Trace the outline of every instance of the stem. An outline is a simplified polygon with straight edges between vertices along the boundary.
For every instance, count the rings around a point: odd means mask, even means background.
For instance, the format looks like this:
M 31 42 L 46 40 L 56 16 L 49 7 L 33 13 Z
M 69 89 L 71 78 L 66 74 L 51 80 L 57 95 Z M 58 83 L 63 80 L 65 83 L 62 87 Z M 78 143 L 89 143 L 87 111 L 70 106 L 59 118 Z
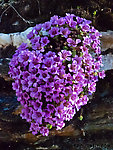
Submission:
M 30 24 L 35 22 L 33 22 L 29 21 L 23 18 L 14 7 L 15 6 L 13 6 L 9 3 L 10 6 L 17 14 L 24 22 Z
M 12 6 L 8 6 L 2 13 L 0 17 L 0 24 L 3 16 L 3 14 Z
M 39 15 L 41 15 L 40 4 L 39 0 L 37 0 L 39 11 Z

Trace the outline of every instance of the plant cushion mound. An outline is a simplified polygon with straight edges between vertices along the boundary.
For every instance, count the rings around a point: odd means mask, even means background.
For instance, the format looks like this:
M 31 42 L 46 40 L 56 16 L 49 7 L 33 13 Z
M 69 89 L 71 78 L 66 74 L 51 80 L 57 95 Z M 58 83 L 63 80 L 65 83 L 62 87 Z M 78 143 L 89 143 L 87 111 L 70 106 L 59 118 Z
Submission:
M 102 65 L 102 60 L 100 44 L 100 34 L 94 27 L 90 25 L 91 21 L 81 18 L 72 14 L 66 14 L 66 17 L 59 17 L 56 15 L 51 17 L 50 21 L 40 24 L 36 25 L 33 29 L 27 36 L 30 41 L 31 45 L 29 47 L 26 43 L 22 43 L 18 48 L 13 56 L 11 61 L 9 64 L 10 69 L 9 72 L 10 76 L 14 79 L 13 85 L 12 83 L 13 88 L 16 92 L 17 99 L 21 104 L 23 108 L 21 114 L 22 119 L 26 119 L 30 124 L 30 130 L 34 135 L 40 133 L 45 136 L 48 136 L 50 128 L 56 128 L 56 130 L 62 129 L 65 125 L 65 121 L 69 121 L 83 105 L 86 105 L 89 99 L 88 96 L 95 92 L 96 88 L 96 82 L 98 81 L 98 77 L 103 78 L 105 77 L 104 71 L 100 72 L 99 70 Z

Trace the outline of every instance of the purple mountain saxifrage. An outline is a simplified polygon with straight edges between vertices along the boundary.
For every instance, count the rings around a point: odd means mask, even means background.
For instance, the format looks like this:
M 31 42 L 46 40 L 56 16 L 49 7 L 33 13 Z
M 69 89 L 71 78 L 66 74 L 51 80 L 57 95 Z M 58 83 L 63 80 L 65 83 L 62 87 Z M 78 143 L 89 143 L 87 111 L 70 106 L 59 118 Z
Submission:
M 100 34 L 94 27 L 90 25 L 91 21 L 78 17 L 73 14 L 66 14 L 66 17 L 59 17 L 56 15 L 51 17 L 50 21 L 35 26 L 32 31 L 28 34 L 27 38 L 30 40 L 31 46 L 29 47 L 26 43 L 22 43 L 15 53 L 9 65 L 10 69 L 9 74 L 14 80 L 13 85 L 12 83 L 13 88 L 16 92 L 17 99 L 21 104 L 23 108 L 21 114 L 22 119 L 26 119 L 30 124 L 30 130 L 34 135 L 40 133 L 44 136 L 48 136 L 50 128 L 56 128 L 56 130 L 62 129 L 65 125 L 65 121 L 69 121 L 83 105 L 86 105 L 88 101 L 88 96 L 95 92 L 96 88 L 96 82 L 98 81 L 98 77 L 103 79 L 105 76 L 104 71 L 100 72 L 99 71 L 102 64 L 102 59 L 100 47 Z

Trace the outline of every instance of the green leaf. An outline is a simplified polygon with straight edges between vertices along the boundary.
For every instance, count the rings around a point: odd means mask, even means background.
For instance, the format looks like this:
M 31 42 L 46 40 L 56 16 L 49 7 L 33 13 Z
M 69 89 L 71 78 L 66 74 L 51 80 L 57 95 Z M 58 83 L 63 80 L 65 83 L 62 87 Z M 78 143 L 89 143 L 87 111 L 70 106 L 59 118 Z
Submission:
M 73 83 L 75 83 L 74 79 L 72 82 Z
M 82 121 L 83 120 L 83 116 L 81 115 L 80 114 L 79 120 Z
M 52 129 L 52 125 L 50 124 L 48 124 L 47 127 L 48 129 Z
M 65 61 L 67 60 L 63 60 L 63 63 L 67 62 Z
M 82 40 L 84 38 L 80 35 L 78 35 L 78 39 Z M 83 35 L 83 32 L 80 33 Z
M 94 76 L 98 76 L 98 73 L 96 72 L 95 71 Z
M 97 11 L 96 10 L 93 12 L 93 16 L 96 16 Z
M 74 58 L 76 54 L 76 50 L 73 50 L 72 55 Z
M 65 46 L 62 48 L 68 50 L 68 48 L 69 47 Z
M 82 51 L 81 53 L 80 51 L 80 57 L 84 56 L 83 55 Z
M 80 9 L 80 6 L 77 6 L 77 9 Z
M 82 91 L 81 94 L 84 94 L 84 91 Z

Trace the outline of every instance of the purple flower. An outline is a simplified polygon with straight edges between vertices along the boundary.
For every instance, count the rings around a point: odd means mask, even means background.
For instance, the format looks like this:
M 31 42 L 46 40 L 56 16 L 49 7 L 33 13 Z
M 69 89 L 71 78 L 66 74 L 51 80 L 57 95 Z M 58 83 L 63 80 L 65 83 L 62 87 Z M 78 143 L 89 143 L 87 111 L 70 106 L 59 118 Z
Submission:
M 79 99 L 78 94 L 77 92 L 73 92 L 73 94 L 71 94 L 69 98 L 69 102 L 71 102 L 71 105 L 76 106 L 76 103 L 78 99 Z M 79 91 L 79 93 L 80 93 L 80 92 Z
M 74 19 L 70 19 L 69 24 L 70 27 L 72 28 L 76 28 L 77 22 L 75 21 L 72 20 Z
M 65 16 L 66 22 L 68 25 L 71 19 L 71 21 L 74 19 L 72 18 L 76 16 L 73 14 L 66 13 L 66 18 Z
M 52 92 L 53 96 L 53 101 L 57 96 L 58 98 L 60 91 L 61 93 L 61 91 L 60 87 L 59 89 L 53 89 L 53 94 Z
M 84 74 L 78 73 L 76 76 L 74 73 L 73 78 L 75 79 L 75 83 L 81 83 L 81 85 L 84 81 Z
M 53 126 L 51 127 L 55 126 L 55 124 L 52 117 L 48 117 L 47 119 L 46 117 L 44 121 L 50 124 L 51 125 Z
M 41 50 L 41 44 L 38 42 L 37 42 L 31 47 L 35 50 Z
M 36 75 L 30 74 L 28 77 L 28 86 L 31 87 L 35 82 L 36 84 L 37 79 Z
M 87 45 L 89 45 L 90 47 L 92 40 L 88 37 L 84 37 L 83 44 L 84 42 L 84 46 Z
M 31 130 L 33 135 L 39 134 L 37 133 L 39 132 L 41 128 L 40 128 L 38 123 L 32 123 L 31 121 L 30 132 Z
M 94 67 L 95 71 L 96 71 L 100 70 L 100 66 L 99 62 L 96 62 L 94 65 Z
M 59 34 L 59 31 L 58 33 L 59 29 L 58 27 L 52 27 L 49 31 L 50 36 L 53 37 Z
M 73 40 L 71 39 L 73 38 L 67 38 L 68 46 L 76 47 L 76 42 Z
M 47 104 L 47 108 L 52 114 L 55 110 L 55 109 L 54 105 L 50 104 Z
M 88 53 L 88 48 L 85 46 L 80 46 L 80 48 L 82 51 L 83 55 L 87 55 Z
M 34 29 L 36 32 L 34 33 L 38 34 L 38 33 L 41 29 L 42 28 L 42 24 L 39 24 L 35 26 Z
M 84 95 L 83 97 L 79 99 L 79 103 L 80 101 L 79 105 L 81 106 L 86 105 L 89 99 L 88 99 L 87 95 Z
M 54 59 L 55 55 L 56 57 L 55 52 L 50 51 L 44 55 L 48 56 L 46 57 L 53 57 Z
M 49 85 L 53 85 L 54 81 L 54 77 L 52 76 L 50 76 L 47 81 L 48 81 L 47 84 Z
M 85 71 L 88 75 L 92 73 L 93 73 L 94 69 L 93 71 L 92 66 L 85 66 Z
M 30 75 L 28 71 L 23 71 L 21 74 L 23 79 L 29 78 L 27 77 Z
M 14 69 L 12 68 L 17 69 L 14 67 L 20 65 L 18 63 L 18 56 L 17 58 L 18 54 L 17 56 L 13 57 L 11 61 L 9 63 L 10 67 L 9 65 L 11 71 L 8 73 L 11 74 L 13 70 Z
M 61 61 L 60 60 L 60 57 L 54 57 L 54 61 L 57 62 Z
M 62 118 L 64 116 L 62 116 L 64 112 L 64 106 L 62 102 L 60 105 L 61 106 L 56 107 L 55 112 L 56 110 L 55 115 L 56 116 L 59 118 Z
M 52 87 L 48 85 L 44 86 L 43 92 L 48 93 L 48 94 L 52 92 Z
M 40 57 L 38 57 L 31 55 L 30 61 L 29 68 L 32 68 L 36 67 L 38 69 L 40 67 L 40 63 L 41 61 Z
M 51 26 L 51 24 L 48 20 L 48 22 L 45 22 L 42 26 L 45 30 L 49 30 Z
M 44 46 L 48 44 L 49 42 L 48 37 L 43 37 L 42 36 L 41 41 L 42 46 Z
M 96 36 L 93 34 L 89 34 L 91 39 L 94 41 L 95 39 L 96 41 Z
M 93 23 L 89 20 L 86 20 L 84 17 L 84 23 L 89 25 L 89 24 Z
M 81 66 L 82 64 L 82 60 L 83 58 L 82 57 L 78 57 L 76 54 L 75 57 L 72 59 L 73 61 L 76 60 L 77 64 Z
M 59 69 L 58 73 L 59 71 L 59 75 L 58 75 L 60 79 L 63 79 L 59 81 L 61 82 L 59 83 L 63 82 L 63 80 L 65 77 L 65 70 L 61 68 L 62 69 Z
M 26 92 L 23 93 L 23 97 L 25 100 L 29 100 L 30 98 L 28 93 Z
M 58 104 L 61 100 L 60 96 L 55 96 L 57 97 L 53 97 L 54 99 L 52 100 Z
M 42 112 L 42 109 L 38 109 L 37 111 L 33 111 L 32 118 L 35 122 L 36 120 L 36 123 L 42 124 L 42 119 L 44 116 L 44 112 Z
M 95 42 L 92 44 L 92 48 L 95 49 L 97 49 L 95 48 L 99 45 Z
M 51 112 L 47 109 L 44 109 L 44 114 L 46 118 L 50 117 Z
M 48 136 L 49 132 L 50 131 L 46 128 L 48 127 L 41 127 L 40 129 L 40 133 L 44 136 Z
M 52 74 L 56 74 L 58 69 L 58 68 L 55 64 L 55 66 L 52 66 L 50 70 L 50 71 Z
M 75 113 L 76 113 L 75 108 L 69 107 L 66 111 L 65 119 L 66 118 L 65 120 L 68 121 L 74 117 Z
M 47 70 L 43 71 L 44 70 L 40 70 L 40 73 L 39 78 L 41 78 L 45 81 L 47 81 L 47 79 L 51 76 L 49 75 Z
M 90 26 L 85 22 L 81 23 L 83 24 L 80 24 L 82 31 L 88 32 L 90 30 Z
M 66 19 L 62 17 L 58 19 L 58 25 L 62 26 L 63 25 L 64 25 L 66 20 L 64 20 Z
M 20 91 L 20 80 L 17 80 L 13 83 L 12 84 L 13 90 L 17 91 L 16 92 Z
M 28 117 L 28 113 L 29 115 L 30 111 L 29 107 L 25 107 L 27 108 L 23 108 L 22 111 L 21 115 L 22 119 L 27 119 Z
M 89 94 L 95 92 L 96 88 L 96 83 L 94 82 L 90 83 L 88 83 L 88 90 Z
M 47 102 L 52 102 L 52 93 L 49 93 L 49 96 L 48 93 L 45 93 L 47 94 L 43 97 L 45 97 Z
M 39 43 L 40 37 L 35 37 L 32 39 L 31 40 L 32 45 L 36 45 L 34 44 Z
M 72 84 L 72 77 L 70 73 L 69 73 L 65 75 L 66 81 L 65 80 L 66 84 Z
M 34 101 L 30 101 L 32 102 L 30 103 L 33 107 L 35 111 L 36 110 L 41 109 L 42 105 L 42 104 L 43 103 L 38 100 Z
M 64 95 L 67 96 L 71 94 L 72 94 L 72 87 L 70 86 L 66 87 L 63 89 L 63 91 Z
M 82 97 L 78 100 L 77 99 L 76 106 L 77 111 L 82 107 L 80 106 L 86 105 L 89 99 L 88 99 L 87 95 L 85 95 Z
M 34 34 L 32 30 L 27 36 L 28 39 L 32 39 L 34 36 Z
M 59 55 L 61 60 L 65 60 L 65 59 L 69 61 L 71 60 L 71 57 L 68 57 L 72 55 L 72 52 L 70 51 L 64 50 L 60 50 L 62 51 L 57 54 Z
M 58 23 L 58 16 L 57 15 L 53 15 L 55 16 L 51 17 L 50 22 L 52 25 L 57 25 Z
M 46 82 L 42 79 L 40 79 L 38 83 L 39 83 L 42 88 L 45 87 Z
M 56 131 L 57 130 L 61 130 L 65 125 L 66 124 L 62 121 L 63 122 L 59 122 L 57 125 Z
M 28 46 L 27 43 L 22 43 L 18 48 L 19 51 L 23 51 L 27 49 Z
M 22 51 L 19 55 L 18 60 L 20 63 L 24 63 L 28 61 L 29 57 L 29 51 L 24 51 L 26 50 Z
M 99 78 L 102 78 L 102 80 L 105 76 L 105 71 L 103 70 L 104 71 L 97 73 L 99 74 Z
M 82 84 L 74 84 L 73 87 L 73 94 L 75 94 L 79 95 L 83 90 L 82 86 L 80 85 Z
M 78 44 L 82 41 L 80 39 L 76 39 L 76 44 Z
M 95 53 L 98 55 L 101 54 L 101 49 L 98 45 L 95 49 Z
M 43 94 L 39 93 L 43 90 L 42 89 L 41 87 L 36 87 L 32 88 L 32 87 L 28 90 L 30 90 L 30 96 L 34 98 L 38 98 L 41 99 L 41 95 Z
M 68 36 L 71 32 L 69 29 L 70 28 L 65 28 L 61 27 L 60 30 L 60 34 L 64 36 L 66 39 Z
M 34 75 L 37 74 L 38 70 L 38 68 L 34 68 L 31 64 L 31 68 L 29 64 L 29 68 L 28 71 L 32 74 Z M 39 67 L 40 67 L 40 66 L 39 65 Z
M 77 24 L 79 24 L 83 22 L 83 18 L 81 18 L 77 16 L 76 18 L 77 22 Z
M 54 63 L 52 58 L 47 58 L 43 60 L 44 66 L 44 68 L 48 68 L 47 69 L 51 67 L 53 64 Z
M 75 60 L 71 63 L 73 64 L 68 64 L 69 71 L 72 72 L 77 73 L 78 71 L 77 61 Z
M 27 92 L 29 92 L 28 81 L 29 80 L 21 80 L 22 88 L 24 90 Z

